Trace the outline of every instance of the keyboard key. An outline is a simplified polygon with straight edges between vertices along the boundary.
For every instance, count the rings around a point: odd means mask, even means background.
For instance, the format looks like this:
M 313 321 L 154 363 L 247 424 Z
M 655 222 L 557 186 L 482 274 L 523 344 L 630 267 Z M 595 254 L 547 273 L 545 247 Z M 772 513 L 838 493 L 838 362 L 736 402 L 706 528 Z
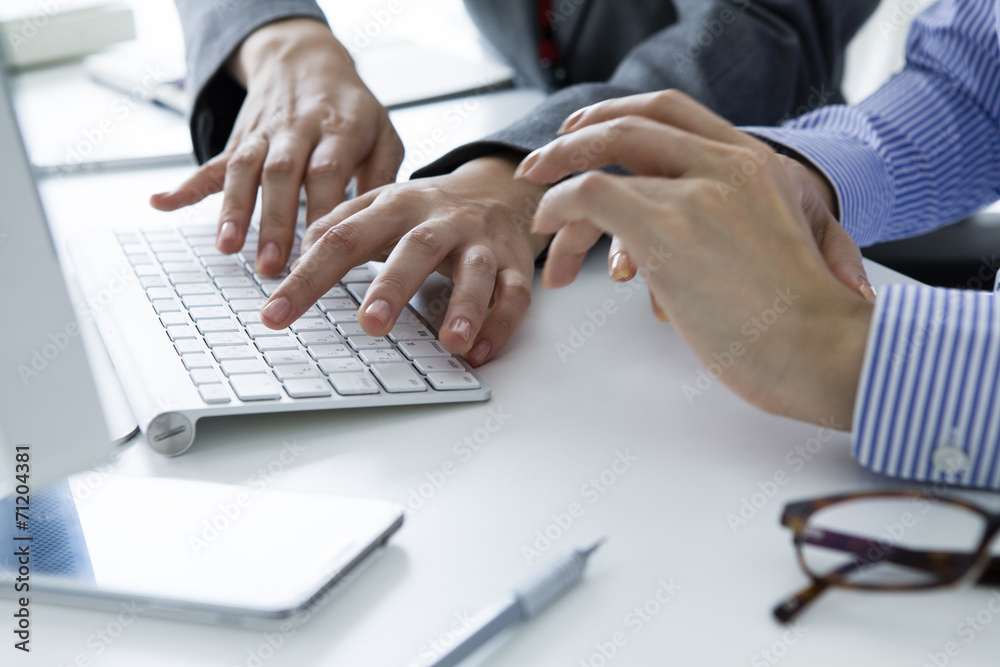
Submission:
M 241 375 L 230 378 L 230 383 L 240 400 L 245 401 L 276 400 L 281 398 L 279 387 L 270 374 L 258 374 L 254 375 Z
M 416 367 L 421 373 L 426 374 L 434 372 L 464 372 L 467 370 L 462 363 L 454 357 L 440 357 L 424 358 L 418 357 L 413 360 Z
M 278 380 L 284 382 L 289 380 L 309 378 L 319 378 L 319 373 L 311 364 L 294 364 L 292 365 L 280 365 L 274 366 L 274 373 Z
M 175 286 L 187 283 L 206 283 L 210 280 L 206 274 L 198 272 L 187 272 L 183 273 L 174 273 L 168 274 L 168 278 Z
M 158 277 L 161 275 L 159 269 L 154 265 L 151 264 L 147 265 L 139 265 L 132 268 L 137 277 L 151 277 L 155 276 Z
M 292 364 L 308 364 L 309 358 L 305 353 L 297 349 L 295 350 L 273 351 L 264 354 L 264 359 L 269 366 L 273 366 Z
M 418 357 L 433 357 L 437 356 L 444 357 L 452 356 L 451 353 L 445 350 L 438 341 L 403 341 L 398 344 L 399 349 L 411 360 Z
M 352 357 L 347 358 L 326 358 L 317 360 L 321 371 L 327 375 L 331 375 L 336 373 L 355 372 L 360 371 L 365 369 L 364 363 Z
M 200 395 L 205 402 L 209 404 L 222 404 L 229 403 L 231 400 L 229 393 L 223 385 L 219 383 L 213 384 L 205 384 L 198 387 Z
M 284 350 L 295 350 L 299 349 L 299 345 L 297 339 L 290 335 L 279 336 L 260 338 L 255 341 L 258 348 L 261 352 Z
M 352 322 L 348 323 L 346 322 L 337 325 L 337 329 L 342 335 L 347 337 L 356 336 L 365 336 L 367 334 L 358 322 Z
M 197 322 L 213 319 L 229 319 L 232 315 L 232 311 L 226 306 L 206 306 L 204 307 L 197 307 L 191 308 L 189 312 L 192 319 Z
M 363 302 L 365 295 L 371 284 L 371 282 L 357 282 L 346 284 L 346 288 L 351 295 L 356 299 L 359 304 Z M 344 282 L 346 283 L 346 277 Z
M 267 369 L 259 359 L 246 359 L 242 360 L 227 360 L 220 363 L 222 371 L 227 377 L 231 377 L 239 375 L 256 374 L 264 373 Z
M 147 249 L 145 245 L 140 242 L 136 242 L 134 243 L 122 243 L 122 250 L 128 255 L 141 254 L 145 254 Z
M 250 299 L 263 298 L 262 292 L 256 287 L 235 287 L 222 289 L 223 296 L 229 301 L 245 299 Z
M 338 373 L 330 375 L 330 380 L 338 394 L 347 396 L 352 395 L 375 394 L 379 393 L 378 385 L 368 372 L 364 371 L 355 373 Z
M 143 253 L 144 254 L 130 254 L 126 256 L 129 262 L 135 267 L 143 265 L 153 265 L 154 263 L 153 258 L 147 254 Z
M 201 368 L 190 371 L 190 376 L 195 385 L 209 384 L 214 383 L 220 383 L 223 378 L 215 368 Z
M 229 304 L 232 309 L 237 312 L 248 311 L 259 311 L 264 305 L 266 301 L 264 297 L 262 296 L 258 298 L 246 299 L 233 299 L 229 300 Z
M 410 324 L 423 326 L 423 324 L 412 309 L 409 307 L 405 307 L 400 313 L 394 326 Z
M 341 344 L 343 340 L 337 332 L 332 330 L 327 332 L 305 332 L 298 335 L 303 344 L 309 347 L 316 345 Z
M 316 304 L 325 312 L 332 310 L 356 310 L 358 306 L 357 303 L 345 295 L 344 297 L 334 298 L 321 298 Z
M 237 266 L 242 267 L 243 263 L 239 257 L 232 255 L 223 254 L 213 247 L 208 247 L 202 248 L 195 248 L 194 252 L 200 257 L 203 264 L 210 267 L 219 266 Z
M 335 344 L 327 345 L 315 345 L 308 348 L 309 353 L 315 360 L 334 358 L 353 358 L 353 354 L 345 345 Z
M 216 360 L 220 362 L 228 360 L 245 359 L 256 359 L 260 357 L 255 347 L 247 345 L 245 346 L 235 346 L 217 347 L 212 353 Z
M 186 243 L 175 241 L 163 241 L 151 239 L 147 234 L 147 240 L 150 246 L 155 253 L 177 252 L 186 252 L 188 248 Z
M 205 294 L 201 295 L 191 295 L 183 297 L 182 302 L 187 309 L 209 306 L 223 306 L 225 302 L 220 295 L 214 294 Z
M 322 331 L 329 331 L 335 326 L 325 319 L 313 318 L 304 318 L 292 323 L 289 328 L 294 332 L 299 333 Z
M 364 350 L 359 353 L 359 358 L 366 364 L 370 365 L 384 363 L 393 363 L 404 362 L 407 360 L 396 349 L 375 349 L 373 350 Z
M 389 337 L 396 342 L 404 341 L 433 340 L 436 338 L 430 329 L 419 325 L 407 324 L 397 324 L 390 333 Z
M 409 364 L 376 364 L 372 366 L 372 372 L 389 393 L 421 392 L 427 390 L 427 385 L 419 374 L 417 374 Z
M 332 288 L 325 294 L 320 299 L 325 299 L 348 298 L 348 292 L 343 286 L 337 285 Z
M 200 332 L 204 335 L 211 333 L 237 331 L 241 331 L 242 327 L 234 319 L 210 319 L 198 322 L 197 327 Z
M 162 288 L 167 287 L 166 283 L 162 277 L 158 274 L 154 275 L 148 275 L 139 278 L 139 284 L 146 290 L 153 288 Z
M 173 311 L 169 312 L 164 312 L 160 317 L 160 321 L 164 327 L 183 324 L 190 324 L 190 321 L 186 313 L 179 311 Z
M 246 329 L 249 336 L 254 339 L 273 336 L 283 336 L 288 335 L 288 329 L 277 330 L 271 329 L 265 325 L 259 322 L 246 325 Z
M 158 299 L 152 301 L 153 308 L 159 315 L 167 312 L 174 312 L 183 310 L 181 302 L 176 299 Z
M 167 334 L 173 342 L 184 339 L 191 339 L 197 337 L 197 333 L 192 325 L 175 325 L 166 327 Z
M 157 257 L 161 263 L 178 262 L 195 262 L 197 261 L 194 255 L 191 252 L 186 251 L 182 252 L 175 252 L 159 253 Z
M 211 283 L 203 282 L 198 282 L 196 283 L 185 283 L 176 285 L 175 289 L 178 295 L 182 297 L 201 294 L 216 294 L 216 289 Z
M 197 339 L 186 339 L 184 340 L 179 340 L 174 343 L 174 347 L 178 354 L 182 355 L 194 352 L 200 352 L 206 350 L 201 340 Z
M 433 388 L 440 391 L 448 391 L 470 389 L 477 389 L 481 386 L 479 382 L 471 373 L 443 372 L 433 372 L 426 375 Z
M 260 281 L 259 286 L 263 293 L 268 297 L 272 296 L 282 283 L 284 281 Z
M 347 338 L 347 342 L 356 350 L 383 349 L 389 349 L 393 347 L 391 342 L 386 337 L 358 336 Z
M 182 360 L 187 370 L 191 371 L 197 369 L 212 368 L 213 364 L 211 358 L 204 352 L 200 351 L 182 355 Z
M 249 277 L 245 269 L 239 264 L 222 264 L 218 265 L 212 265 L 208 267 L 207 271 L 210 276 L 217 279 L 225 277 L 227 278 L 234 277 Z
M 291 398 L 329 397 L 332 393 L 329 384 L 325 379 L 317 378 L 307 379 L 297 379 L 286 381 L 284 385 L 285 390 Z
M 239 321 L 245 326 L 261 323 L 260 310 L 245 310 L 237 313 Z
M 163 262 L 162 265 L 163 271 L 168 274 L 183 273 L 193 273 L 202 274 L 203 271 L 200 263 L 196 261 L 191 261 L 189 262 Z
M 243 275 L 232 275 L 215 277 L 214 282 L 220 288 L 240 288 L 255 287 L 255 284 L 251 278 L 244 273 Z
M 216 225 L 213 223 L 195 223 L 191 224 L 186 224 L 178 228 L 178 231 L 184 236 L 188 238 L 194 236 L 205 235 L 214 237 L 216 233 Z
M 370 282 L 378 275 L 369 265 L 363 265 L 350 270 L 344 277 L 341 282 L 345 283 L 358 282 Z
M 358 322 L 357 314 L 357 308 L 346 310 L 330 310 L 325 313 L 327 317 L 333 324 L 349 323 Z
M 213 348 L 227 346 L 244 346 L 248 344 L 248 339 L 244 332 L 219 332 L 209 334 L 205 336 L 205 341 L 209 348 Z
M 146 290 L 146 294 L 150 301 L 153 301 L 165 299 L 171 299 L 176 296 L 174 290 L 170 287 L 154 287 Z

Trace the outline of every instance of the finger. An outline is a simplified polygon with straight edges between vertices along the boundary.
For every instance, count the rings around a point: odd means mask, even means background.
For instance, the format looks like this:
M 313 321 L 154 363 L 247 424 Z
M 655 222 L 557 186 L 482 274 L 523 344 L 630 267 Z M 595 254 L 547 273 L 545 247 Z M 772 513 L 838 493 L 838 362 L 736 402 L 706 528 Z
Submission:
M 585 127 L 626 116 L 640 116 L 720 142 L 751 146 L 757 143 L 755 139 L 737 129 L 727 121 L 679 90 L 672 89 L 607 100 L 584 108 L 571 115 L 560 129 L 560 134 L 576 131 Z
M 620 236 L 613 235 L 609 252 L 609 275 L 615 282 L 627 282 L 633 279 L 637 272 L 637 268 L 625 249 L 624 242 Z
M 378 139 L 373 153 L 359 168 L 357 172 L 357 190 L 360 195 L 369 191 L 395 182 L 404 156 L 404 147 L 392 125 L 387 125 Z
M 535 215 L 532 231 L 538 233 L 554 233 L 573 220 L 585 219 L 605 232 L 620 234 L 626 242 L 637 240 L 649 246 L 655 238 L 658 244 L 663 242 L 659 229 L 669 218 L 644 192 L 664 192 L 656 201 L 666 201 L 669 197 L 669 186 L 673 183 L 664 179 L 614 176 L 600 172 L 590 172 L 552 187 L 543 198 Z
M 285 269 L 294 239 L 294 231 L 298 216 L 300 195 L 308 155 L 312 152 L 315 145 L 299 135 L 283 134 L 270 140 L 267 157 L 264 162 L 261 175 L 262 195 L 262 207 L 260 223 L 260 235 L 256 263 L 257 272 L 266 275 L 274 275 Z
M 451 353 L 464 356 L 470 351 L 487 315 L 489 305 L 495 291 L 498 263 L 495 253 L 489 248 L 482 246 L 475 246 L 465 251 L 455 267 L 453 274 L 454 285 L 446 315 L 439 332 L 439 340 L 442 346 Z
M 711 167 L 714 163 L 713 156 L 729 156 L 730 152 L 749 153 L 750 148 L 738 148 L 712 141 L 680 129 L 637 116 L 630 116 L 583 128 L 576 132 L 559 138 L 528 156 L 519 167 L 516 175 L 538 183 L 554 183 L 572 174 L 601 168 L 610 165 L 620 165 L 637 174 L 676 178 Z
M 256 203 L 261 171 L 267 152 L 267 140 L 261 137 L 243 144 L 235 151 L 226 164 L 223 204 L 220 216 L 217 248 L 224 253 L 235 253 L 242 247 Z
M 296 266 L 267 302 L 261 312 L 262 321 L 266 326 L 276 329 L 284 328 L 296 320 L 352 268 L 365 262 L 395 241 L 406 222 L 405 218 L 394 218 L 381 207 L 368 207 L 340 223 L 329 227 L 300 259 Z M 410 212 L 403 208 L 403 214 L 408 216 Z
M 827 265 L 836 278 L 849 289 L 860 294 L 874 304 L 876 297 L 874 289 L 869 281 L 860 250 L 845 230 L 829 213 L 829 223 L 820 245 L 820 251 Z
M 336 137 L 328 137 L 321 140 L 313 152 L 305 176 L 305 184 L 307 204 L 306 222 L 307 226 L 331 212 L 344 201 L 345 191 L 350 180 L 353 166 L 344 156 L 343 143 Z
M 564 287 L 572 283 L 577 276 L 588 252 L 601 238 L 604 232 L 586 220 L 576 220 L 568 223 L 557 232 L 550 245 L 542 276 L 542 285 L 543 289 Z
M 479 366 L 493 358 L 498 351 L 507 343 L 524 318 L 531 303 L 531 280 L 530 271 L 526 274 L 516 268 L 506 268 L 498 274 L 494 304 L 487 315 L 476 341 L 466 359 L 473 366 Z
M 151 205 L 158 210 L 170 212 L 199 202 L 207 197 L 223 190 L 225 180 L 227 155 L 220 155 L 202 165 L 193 175 L 172 191 L 154 194 L 150 200 Z
M 401 238 L 387 259 L 384 267 L 367 291 L 365 299 L 359 310 L 358 321 L 371 336 L 383 336 L 391 330 L 399 314 L 431 273 L 433 273 L 458 242 L 458 230 L 455 225 L 425 223 L 415 227 Z
M 378 196 L 378 192 L 371 192 L 362 196 L 344 202 L 338 205 L 331 211 L 318 219 L 312 224 L 308 226 L 303 236 L 302 253 L 304 254 L 331 228 L 341 223 L 372 205 Z

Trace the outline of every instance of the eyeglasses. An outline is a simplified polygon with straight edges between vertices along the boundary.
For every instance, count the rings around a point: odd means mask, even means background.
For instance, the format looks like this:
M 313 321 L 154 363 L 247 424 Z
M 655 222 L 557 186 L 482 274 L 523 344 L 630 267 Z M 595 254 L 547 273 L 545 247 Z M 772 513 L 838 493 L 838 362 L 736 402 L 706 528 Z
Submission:
M 789 623 L 831 585 L 860 590 L 920 590 L 957 584 L 1000 585 L 1000 556 L 990 556 L 990 544 L 1000 530 L 1000 515 L 964 500 L 926 491 L 891 491 L 851 493 L 787 504 L 780 522 L 792 530 L 799 564 L 812 581 L 811 585 L 776 606 L 773 613 L 780 622 Z

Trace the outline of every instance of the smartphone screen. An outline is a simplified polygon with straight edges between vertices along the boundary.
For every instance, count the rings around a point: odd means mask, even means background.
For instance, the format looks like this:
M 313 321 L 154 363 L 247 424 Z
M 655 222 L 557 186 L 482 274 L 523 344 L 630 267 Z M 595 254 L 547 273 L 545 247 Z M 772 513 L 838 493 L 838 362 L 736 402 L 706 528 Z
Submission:
M 18 546 L 0 551 L 3 595 L 70 604 L 101 607 L 124 600 L 148 604 L 152 613 L 174 618 L 267 626 L 269 621 L 287 620 L 304 611 L 328 588 L 363 563 L 402 524 L 402 511 L 392 502 L 173 479 L 80 474 L 26 498 L 14 495 L 0 501 L 0 541 Z M 17 548 L 27 549 L 29 576 L 25 579 Z M 21 524 L 14 521 L 18 509 L 27 519 Z

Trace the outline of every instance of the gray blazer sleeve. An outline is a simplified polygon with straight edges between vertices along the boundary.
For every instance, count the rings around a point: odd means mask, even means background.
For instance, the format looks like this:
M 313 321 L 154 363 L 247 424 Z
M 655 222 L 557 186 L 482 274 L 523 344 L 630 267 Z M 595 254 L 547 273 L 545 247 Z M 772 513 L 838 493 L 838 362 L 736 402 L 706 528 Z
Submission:
M 325 22 L 324 15 L 314 0 L 175 0 L 185 37 L 188 71 L 186 87 L 194 101 L 190 114 L 190 125 L 196 157 L 202 163 L 223 150 L 246 94 L 244 89 L 222 69 L 223 64 L 248 35 L 266 24 L 283 19 L 297 17 L 310 17 Z
M 553 140 L 560 125 L 570 113 L 599 101 L 638 93 L 673 88 L 681 89 L 736 125 L 773 125 L 828 103 L 843 101 L 839 89 L 843 71 L 844 51 L 850 39 L 879 4 L 879 0 L 675 0 L 680 20 L 643 40 L 624 56 L 606 83 L 580 83 L 556 92 L 521 121 L 481 141 L 461 147 L 414 174 L 416 178 L 447 173 L 471 159 L 506 149 L 527 153 Z M 601 31 L 596 31 L 594 43 L 581 42 L 579 50 L 602 50 Z

